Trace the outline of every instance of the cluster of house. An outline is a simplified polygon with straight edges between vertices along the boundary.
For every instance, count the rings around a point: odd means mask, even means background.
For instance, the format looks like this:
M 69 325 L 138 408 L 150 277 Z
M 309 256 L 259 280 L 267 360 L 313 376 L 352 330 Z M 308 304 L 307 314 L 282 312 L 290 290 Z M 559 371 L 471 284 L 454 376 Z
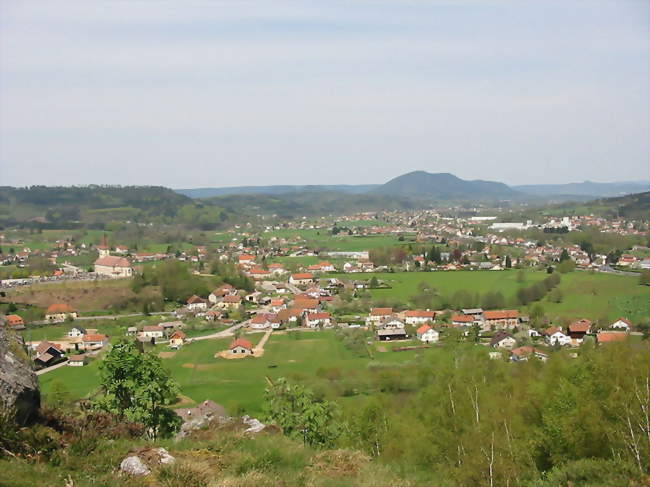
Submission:
M 67 359 L 68 366 L 82 366 L 86 364 L 89 352 L 94 352 L 108 345 L 109 341 L 109 337 L 104 334 L 98 333 L 96 329 L 88 329 L 78 326 L 73 326 L 63 338 L 55 340 L 48 340 L 29 342 L 27 344 L 34 353 L 34 363 L 38 368 L 48 367 Z
M 127 329 L 127 336 L 132 336 L 136 337 L 138 341 L 155 344 L 161 341 L 168 341 L 170 348 L 177 349 L 187 343 L 188 338 L 185 332 L 181 331 L 184 326 L 183 321 L 174 321 L 170 322 L 162 322 L 156 325 L 145 325 L 140 328 L 134 326 Z

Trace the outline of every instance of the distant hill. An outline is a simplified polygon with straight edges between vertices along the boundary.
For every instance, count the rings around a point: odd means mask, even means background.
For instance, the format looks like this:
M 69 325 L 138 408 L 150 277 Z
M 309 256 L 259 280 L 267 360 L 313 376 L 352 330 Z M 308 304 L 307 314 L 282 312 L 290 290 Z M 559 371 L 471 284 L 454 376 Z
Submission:
M 449 173 L 430 173 L 423 171 L 415 171 L 395 178 L 372 190 L 372 193 L 397 196 L 417 198 L 440 199 L 467 200 L 505 199 L 521 196 L 518 192 L 503 183 L 479 180 L 463 180 Z
M 175 192 L 193 198 L 208 198 L 217 196 L 251 194 L 260 194 L 275 195 L 305 192 L 339 192 L 349 194 L 363 194 L 380 185 L 369 184 L 364 185 L 284 185 L 262 186 L 249 186 L 206 188 L 176 189 Z
M 556 215 L 592 215 L 610 218 L 616 218 L 620 217 L 625 219 L 650 221 L 650 192 L 644 192 L 617 197 L 595 199 L 588 201 L 575 201 L 552 205 L 548 207 L 550 213 Z
M 333 214 L 346 214 L 361 211 L 402 210 L 422 207 L 419 203 L 410 198 L 400 197 L 391 197 L 379 194 L 353 194 L 330 191 L 319 191 L 315 192 L 301 191 L 275 195 L 261 194 L 224 195 L 206 199 L 200 200 L 203 204 L 216 206 L 223 209 L 224 213 L 228 215 L 237 215 L 241 219 L 259 214 L 272 214 L 285 218 Z
M 650 181 L 603 183 L 598 183 L 587 181 L 580 183 L 524 185 L 510 187 L 504 183 L 480 180 L 463 180 L 450 173 L 429 173 L 425 171 L 415 171 L 397 177 L 384 184 L 336 185 L 282 185 L 176 189 L 177 193 L 195 199 L 232 195 L 284 195 L 304 193 L 331 192 L 354 195 L 371 194 L 380 194 L 430 200 L 442 199 L 447 200 L 501 200 L 510 199 L 553 202 L 574 201 L 583 201 L 595 198 L 620 196 L 650 190 Z
M 111 221 L 137 221 L 143 218 L 149 221 L 154 217 L 174 218 L 183 205 L 193 204 L 192 200 L 167 188 L 151 186 L 110 186 L 90 185 L 86 186 L 58 187 L 34 186 L 24 188 L 0 187 L 0 223 L 9 225 L 21 222 L 32 221 L 59 228 L 77 226 L 83 223 L 91 224 Z
M 559 197 L 566 198 L 572 196 L 603 197 L 612 197 L 619 196 L 647 191 L 650 191 L 650 181 L 627 182 L 599 183 L 589 181 L 585 181 L 580 183 L 527 185 L 513 186 L 515 190 L 528 194 L 543 197 Z

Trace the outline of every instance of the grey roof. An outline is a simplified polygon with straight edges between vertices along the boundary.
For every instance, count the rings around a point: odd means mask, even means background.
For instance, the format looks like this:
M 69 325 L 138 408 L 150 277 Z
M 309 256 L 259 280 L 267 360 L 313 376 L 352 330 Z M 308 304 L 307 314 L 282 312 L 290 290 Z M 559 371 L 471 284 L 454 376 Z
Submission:
M 407 335 L 405 330 L 401 328 L 396 328 L 398 329 L 381 329 L 377 331 L 378 336 L 395 336 L 397 335 L 403 336 Z

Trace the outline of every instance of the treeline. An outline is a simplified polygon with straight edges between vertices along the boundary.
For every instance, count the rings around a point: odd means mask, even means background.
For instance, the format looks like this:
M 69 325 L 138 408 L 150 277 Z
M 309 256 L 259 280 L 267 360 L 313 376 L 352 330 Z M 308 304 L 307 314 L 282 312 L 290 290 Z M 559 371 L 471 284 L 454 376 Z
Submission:
M 517 299 L 519 303 L 524 306 L 531 302 L 539 301 L 545 297 L 548 293 L 559 285 L 561 281 L 560 273 L 553 273 L 541 281 L 519 289 L 516 294 Z M 558 301 L 559 294 L 557 292 L 552 296 L 555 302 L 561 301 L 560 297 Z

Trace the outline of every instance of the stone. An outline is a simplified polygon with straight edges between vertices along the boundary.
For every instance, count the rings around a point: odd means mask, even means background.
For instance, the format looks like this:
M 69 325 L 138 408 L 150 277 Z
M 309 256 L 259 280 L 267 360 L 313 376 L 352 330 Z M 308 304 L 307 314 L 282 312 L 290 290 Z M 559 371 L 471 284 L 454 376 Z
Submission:
M 122 461 L 120 465 L 120 470 L 125 473 L 134 476 L 144 476 L 148 475 L 152 472 L 143 461 L 137 456 L 129 456 Z
M 16 412 L 16 421 L 21 425 L 29 424 L 37 419 L 40 406 L 40 392 L 37 378 L 25 349 L 22 338 L 13 331 L 0 325 L 0 401 L 7 407 L 14 408 Z

